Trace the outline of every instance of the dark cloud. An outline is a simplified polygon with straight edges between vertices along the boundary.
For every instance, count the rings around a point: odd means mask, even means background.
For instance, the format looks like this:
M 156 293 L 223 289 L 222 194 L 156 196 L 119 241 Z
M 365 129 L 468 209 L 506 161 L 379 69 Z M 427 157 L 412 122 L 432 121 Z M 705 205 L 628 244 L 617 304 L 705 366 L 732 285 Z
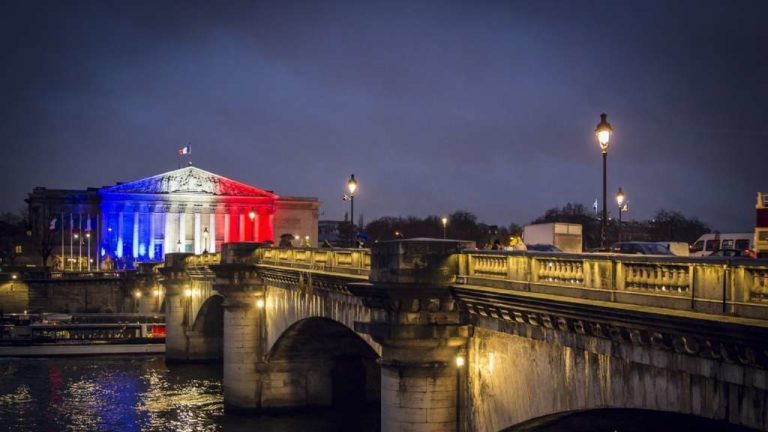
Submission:
M 601 191 L 600 155 L 592 133 L 600 112 L 606 111 L 617 132 L 609 154 L 609 192 L 623 186 L 632 204 L 632 217 L 647 217 L 660 208 L 677 209 L 705 220 L 721 230 L 752 229 L 755 192 L 768 190 L 768 106 L 766 5 L 762 2 L 653 1 L 649 2 L 564 1 L 506 2 L 321 2 L 0 1 L 0 160 L 1 202 L 4 209 L 20 208 L 24 194 L 36 185 L 77 188 L 130 180 L 176 168 L 175 149 L 191 141 L 195 165 L 284 194 L 319 196 L 324 203 L 324 218 L 341 218 L 346 208 L 340 197 L 350 172 L 360 179 L 359 209 L 368 220 L 382 215 L 443 213 L 468 208 L 490 223 L 525 223 L 550 207 L 574 200 L 590 205 Z

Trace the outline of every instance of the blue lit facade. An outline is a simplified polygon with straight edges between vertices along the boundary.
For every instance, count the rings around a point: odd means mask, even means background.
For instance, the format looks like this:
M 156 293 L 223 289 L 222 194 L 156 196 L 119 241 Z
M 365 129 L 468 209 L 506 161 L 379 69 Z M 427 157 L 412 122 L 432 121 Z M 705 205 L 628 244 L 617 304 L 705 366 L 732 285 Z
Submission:
M 190 166 L 181 169 L 136 181 L 103 188 L 83 191 L 68 191 L 36 188 L 27 200 L 31 217 L 34 208 L 36 224 L 42 229 L 55 228 L 56 248 L 53 253 L 63 264 L 64 270 L 83 270 L 81 260 L 91 259 L 92 269 L 133 269 L 137 263 L 163 261 L 165 253 L 178 252 L 199 253 L 219 251 L 224 242 L 253 241 L 274 241 L 276 231 L 311 237 L 312 243 L 316 243 L 318 202 L 315 198 L 283 198 L 269 192 Z M 51 223 L 52 216 L 65 222 Z M 70 224 L 69 219 L 87 221 Z M 87 235 L 90 247 L 82 244 Z M 72 265 L 73 260 L 80 265 Z

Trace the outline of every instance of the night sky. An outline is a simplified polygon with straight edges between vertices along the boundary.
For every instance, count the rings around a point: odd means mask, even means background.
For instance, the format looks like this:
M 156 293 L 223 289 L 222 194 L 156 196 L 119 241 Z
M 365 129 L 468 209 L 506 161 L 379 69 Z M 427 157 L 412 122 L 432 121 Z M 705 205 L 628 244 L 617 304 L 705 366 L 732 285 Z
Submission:
M 768 190 L 768 1 L 649 1 L 363 2 L 64 1 L 0 1 L 0 211 L 23 208 L 23 199 L 33 187 L 82 188 L 138 179 L 177 168 L 176 150 L 191 141 L 195 166 L 284 195 L 317 196 L 322 202 L 322 219 L 341 219 L 349 206 L 340 199 L 351 172 L 360 180 L 355 213 L 363 213 L 367 222 L 384 215 L 429 215 L 467 209 L 489 224 L 527 223 L 548 209 L 574 200 L 590 207 L 601 194 L 601 160 L 593 129 L 604 111 L 615 130 L 608 157 L 609 209 L 618 186 L 625 188 L 630 204 L 629 218 L 643 219 L 664 208 L 699 217 L 719 231 L 753 230 L 756 192 Z

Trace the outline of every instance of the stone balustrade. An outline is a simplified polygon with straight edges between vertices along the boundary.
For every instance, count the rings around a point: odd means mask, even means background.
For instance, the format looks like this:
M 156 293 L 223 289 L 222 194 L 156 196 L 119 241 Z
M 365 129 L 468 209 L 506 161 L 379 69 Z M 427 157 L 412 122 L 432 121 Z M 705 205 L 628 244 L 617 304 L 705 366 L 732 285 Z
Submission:
M 759 318 L 768 318 L 768 260 L 722 259 L 696 259 L 692 258 L 603 254 L 575 254 L 532 252 L 464 251 L 458 254 L 458 265 L 454 279 L 457 284 L 525 291 L 594 300 Z M 253 251 L 246 260 L 253 264 L 300 269 L 309 271 L 367 277 L 371 268 L 371 254 L 369 249 L 279 248 L 257 247 Z M 194 273 L 197 268 L 201 276 L 210 276 L 208 266 L 221 262 L 221 253 L 190 256 L 184 258 L 187 266 Z
M 670 257 L 633 256 L 605 254 L 578 254 L 523 252 L 463 251 L 460 256 L 456 284 L 496 288 L 648 306 L 759 318 L 768 318 L 768 260 L 723 259 L 717 260 Z
M 289 248 L 285 249 L 275 248 L 261 248 L 254 254 L 254 258 L 260 264 L 320 271 L 326 272 L 364 276 L 369 275 L 371 264 L 371 255 L 369 249 L 309 249 Z

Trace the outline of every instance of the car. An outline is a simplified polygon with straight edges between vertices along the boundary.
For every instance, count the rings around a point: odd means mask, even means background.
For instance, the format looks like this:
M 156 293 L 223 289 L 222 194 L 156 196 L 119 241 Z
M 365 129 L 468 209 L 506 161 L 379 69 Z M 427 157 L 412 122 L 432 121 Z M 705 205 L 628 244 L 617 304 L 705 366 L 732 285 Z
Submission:
M 746 258 L 750 259 L 755 258 L 748 250 L 744 250 L 727 248 L 718 250 L 707 256 L 702 258 Z
M 555 245 L 538 243 L 536 244 L 526 244 L 526 249 L 529 251 L 552 252 L 562 252 L 562 250 Z
M 629 242 L 622 242 L 616 243 L 611 246 L 611 252 L 615 253 L 626 254 L 657 255 L 674 256 L 667 247 L 655 242 L 646 242 L 633 241 Z

